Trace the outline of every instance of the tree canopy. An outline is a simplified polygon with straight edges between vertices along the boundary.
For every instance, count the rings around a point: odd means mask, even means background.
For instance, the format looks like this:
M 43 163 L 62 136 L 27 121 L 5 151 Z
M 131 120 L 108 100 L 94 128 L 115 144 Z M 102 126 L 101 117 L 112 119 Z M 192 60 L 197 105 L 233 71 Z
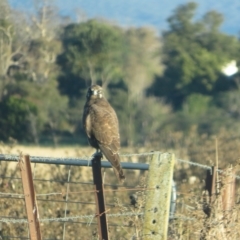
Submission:
M 219 29 L 223 20 L 222 15 L 213 11 L 206 13 L 201 20 L 195 20 L 195 11 L 197 7 L 196 3 L 191 2 L 185 5 L 181 5 L 175 10 L 173 15 L 168 18 L 169 30 L 163 33 L 164 49 L 165 58 L 164 63 L 167 66 L 163 76 L 156 80 L 156 89 L 160 89 L 162 96 L 166 96 L 168 100 L 176 107 L 180 107 L 185 98 L 192 93 L 197 93 L 210 95 L 224 89 L 218 89 L 221 73 L 222 66 L 233 59 L 237 59 L 239 50 L 239 42 L 235 37 L 224 34 Z M 227 80 L 225 83 L 224 90 L 229 88 Z
M 222 15 L 215 11 L 208 12 L 200 18 L 196 17 L 197 4 L 192 2 L 177 7 L 168 19 L 168 29 L 161 34 L 156 30 L 146 27 L 122 27 L 105 20 L 91 19 L 79 22 L 72 22 L 57 15 L 57 9 L 48 1 L 40 2 L 33 16 L 26 16 L 22 13 L 15 14 L 6 1 L 0 1 L 0 140 L 7 141 L 12 138 L 22 142 L 32 142 L 39 144 L 45 141 L 50 141 L 56 145 L 69 139 L 81 144 L 86 144 L 86 138 L 81 125 L 81 117 L 85 100 L 86 89 L 91 84 L 96 83 L 102 85 L 105 91 L 105 95 L 116 110 L 120 124 L 122 144 L 129 145 L 149 145 L 160 140 L 158 135 L 176 131 L 186 133 L 195 125 L 199 132 L 215 133 L 225 124 L 230 127 L 236 126 L 235 122 L 239 115 L 239 103 L 238 99 L 239 87 L 238 73 L 229 79 L 222 72 L 222 67 L 233 60 L 239 64 L 239 40 L 235 37 L 221 32 L 221 25 L 224 20 Z

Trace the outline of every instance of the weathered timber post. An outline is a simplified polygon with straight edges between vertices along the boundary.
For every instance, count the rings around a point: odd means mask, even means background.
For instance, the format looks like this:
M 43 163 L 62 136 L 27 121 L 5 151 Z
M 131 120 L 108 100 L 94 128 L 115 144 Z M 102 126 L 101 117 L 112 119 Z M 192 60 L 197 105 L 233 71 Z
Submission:
M 109 240 L 108 233 L 108 229 L 106 213 L 105 205 L 104 192 L 102 177 L 101 168 L 101 161 L 102 155 L 96 153 L 92 160 L 92 164 L 93 180 L 96 192 L 95 195 L 97 211 L 98 226 L 99 238 L 101 240 Z
M 24 155 L 20 160 L 19 162 L 24 193 L 27 215 L 29 227 L 30 237 L 31 240 L 42 240 L 41 235 L 39 219 L 37 203 L 34 187 L 32 174 L 30 160 L 29 155 Z
M 222 183 L 224 184 L 222 193 L 222 197 L 223 211 L 226 213 L 232 210 L 235 204 L 236 185 L 236 182 L 235 169 L 231 168 L 227 168 L 223 173 L 224 182 Z
M 206 191 L 203 196 L 203 200 L 204 204 L 203 207 L 203 211 L 207 214 L 208 218 L 205 219 L 204 223 L 204 227 L 202 231 L 201 230 L 201 235 L 200 239 L 203 240 L 210 239 L 214 235 L 218 239 L 228 240 L 227 234 L 230 229 L 228 228 L 228 224 L 232 217 L 232 213 L 231 210 L 233 209 L 235 202 L 235 185 L 236 179 L 235 172 L 232 168 L 228 168 L 225 170 L 220 170 L 216 168 L 218 167 L 213 166 L 212 169 L 207 171 L 206 182 L 205 190 L 207 190 L 207 194 Z M 217 222 L 217 225 L 213 224 L 213 222 Z M 215 175 L 219 174 L 218 179 Z
M 145 208 L 144 218 L 143 235 L 143 240 L 166 240 L 167 238 L 170 205 L 173 174 L 174 164 L 175 158 L 174 154 L 168 153 L 158 153 L 154 154 L 150 164 L 148 176 L 147 188 L 148 188 L 146 199 Z
M 217 197 L 217 195 L 221 193 L 222 209 L 224 211 L 230 211 L 234 207 L 235 201 L 235 189 L 236 185 L 235 170 L 231 168 L 228 168 L 223 171 L 222 170 L 217 174 L 220 174 L 219 180 L 222 184 L 223 188 L 220 192 L 220 189 L 216 188 L 217 185 L 220 185 L 220 182 L 218 184 L 216 181 L 216 177 L 217 171 L 219 171 L 214 165 L 211 169 L 207 171 L 206 180 L 206 185 L 204 189 L 208 191 L 209 201 L 205 197 L 203 202 L 207 202 L 206 203 L 204 207 L 204 211 L 209 217 L 211 213 L 211 206 L 215 201 Z

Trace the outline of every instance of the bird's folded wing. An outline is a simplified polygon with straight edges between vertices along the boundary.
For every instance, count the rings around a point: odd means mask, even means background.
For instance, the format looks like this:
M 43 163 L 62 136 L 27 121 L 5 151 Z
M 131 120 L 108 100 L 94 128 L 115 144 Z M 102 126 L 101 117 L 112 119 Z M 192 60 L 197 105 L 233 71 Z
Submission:
M 101 145 L 107 147 L 112 150 L 113 153 L 117 153 L 119 151 L 120 145 L 120 139 L 118 125 L 118 121 L 115 112 L 110 111 L 109 109 L 97 108 L 91 116 L 91 130 L 94 136 L 99 143 Z

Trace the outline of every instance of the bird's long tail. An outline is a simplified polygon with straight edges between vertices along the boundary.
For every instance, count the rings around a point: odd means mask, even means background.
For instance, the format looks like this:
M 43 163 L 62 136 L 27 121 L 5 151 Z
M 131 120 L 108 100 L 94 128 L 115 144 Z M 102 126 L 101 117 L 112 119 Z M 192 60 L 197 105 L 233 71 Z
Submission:
M 121 164 L 120 166 L 117 170 L 114 166 L 113 169 L 114 170 L 116 177 L 117 175 L 117 177 L 119 181 L 119 182 L 123 183 L 125 180 L 125 176 L 122 169 Z
M 109 149 L 102 146 L 100 146 L 100 148 L 102 152 L 111 164 L 115 173 L 119 181 L 119 182 L 123 183 L 125 179 L 125 175 L 124 175 L 122 167 L 120 162 L 120 158 L 118 153 L 114 153 Z

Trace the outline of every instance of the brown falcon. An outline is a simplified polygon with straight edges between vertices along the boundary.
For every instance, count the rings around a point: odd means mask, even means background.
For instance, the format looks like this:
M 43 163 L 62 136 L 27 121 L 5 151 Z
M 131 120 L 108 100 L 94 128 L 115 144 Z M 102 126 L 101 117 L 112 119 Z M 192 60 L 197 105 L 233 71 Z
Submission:
M 84 107 L 83 118 L 83 125 L 87 135 L 90 145 L 98 150 L 102 152 L 111 164 L 118 179 L 122 182 L 125 178 L 120 162 L 119 152 L 120 146 L 120 141 L 119 128 L 117 116 L 114 110 L 109 103 L 104 97 L 102 88 L 98 85 L 92 85 L 88 90 L 86 98 L 86 102 Z

